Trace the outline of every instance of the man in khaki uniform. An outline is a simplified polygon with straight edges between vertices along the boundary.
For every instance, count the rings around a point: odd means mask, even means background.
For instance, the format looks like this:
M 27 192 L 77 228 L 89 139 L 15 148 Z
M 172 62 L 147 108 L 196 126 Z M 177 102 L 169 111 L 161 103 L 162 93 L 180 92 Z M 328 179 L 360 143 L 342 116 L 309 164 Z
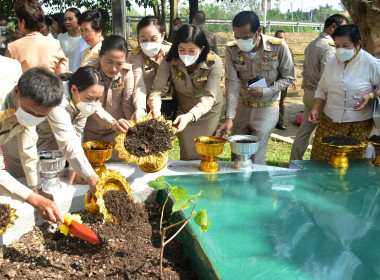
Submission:
M 218 54 L 217 41 L 215 34 L 210 31 L 204 27 L 204 26 L 206 19 L 205 13 L 203 11 L 199 11 L 195 13 L 193 17 L 192 24 L 197 25 L 204 33 L 209 44 L 210 49 L 216 54 Z
M 0 154 L 0 190 L 4 192 L 12 198 L 31 204 L 39 213 L 45 219 L 53 222 L 64 221 L 55 203 L 33 191 L 33 189 L 37 191 L 38 177 L 35 167 L 38 160 L 36 145 L 37 137 L 32 138 L 34 143 L 26 143 L 25 138 L 28 134 L 28 129 L 33 132 L 32 127 L 45 118 L 54 106 L 58 105 L 61 101 L 62 97 L 62 85 L 57 77 L 42 68 L 33 68 L 23 74 L 14 89 L 2 99 L 0 115 L 0 145 L 2 145 L 11 139 L 17 136 L 19 144 L 18 145 L 24 171 L 25 171 L 28 184 L 31 188 L 26 187 L 19 182 L 6 171 L 2 151 Z M 2 76 L 7 75 L 8 70 L 13 68 L 6 66 L 18 63 L 17 61 L 0 57 L 0 63 L 1 67 L 0 74 Z M 15 81 L 10 79 L 9 83 L 14 85 Z M 17 72 L 12 74 L 17 78 Z M 50 88 L 50 92 L 45 91 Z
M 279 114 L 279 95 L 280 91 L 288 87 L 291 83 L 295 81 L 294 70 L 294 64 L 288 46 L 282 39 L 271 37 L 261 34 L 261 31 L 259 19 L 255 13 L 250 11 L 243 11 L 236 15 L 233 21 L 233 28 L 236 40 L 227 44 L 225 59 L 226 93 L 227 104 L 226 111 L 226 119 L 225 123 L 221 125 L 217 131 L 217 136 L 227 136 L 232 127 L 232 135 L 253 135 L 260 138 L 260 142 L 257 153 L 252 157 L 253 162 L 257 164 L 266 164 L 266 151 L 270 135 L 277 123 Z M 248 82 L 256 77 L 264 79 L 268 87 L 248 87 Z
M 304 154 L 310 142 L 310 139 L 317 126 L 316 124 L 313 124 L 308 121 L 308 115 L 312 108 L 314 103 L 314 95 L 326 64 L 331 57 L 335 55 L 335 49 L 334 42 L 331 36 L 335 29 L 341 25 L 345 25 L 348 24 L 348 20 L 345 16 L 338 14 L 334 14 L 325 21 L 324 31 L 320 33 L 319 37 L 312 41 L 305 49 L 305 57 L 302 74 L 303 78 L 302 88 L 304 91 L 303 101 L 304 105 L 303 119 L 293 144 L 291 153 L 290 160 L 302 160 Z

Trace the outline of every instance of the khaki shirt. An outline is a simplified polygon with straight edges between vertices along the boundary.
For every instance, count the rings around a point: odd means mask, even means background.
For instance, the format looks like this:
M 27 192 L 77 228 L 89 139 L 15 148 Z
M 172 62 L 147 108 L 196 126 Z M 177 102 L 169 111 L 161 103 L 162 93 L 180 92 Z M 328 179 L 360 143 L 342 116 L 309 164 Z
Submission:
M 217 41 L 216 35 L 212 32 L 205 28 L 204 25 L 199 25 L 198 27 L 203 31 L 209 44 L 210 50 L 211 50 L 215 53 L 218 54 Z
M 150 108 L 161 108 L 161 101 L 160 99 L 163 87 L 166 85 L 168 79 L 171 78 L 178 103 L 178 106 L 185 111 L 189 111 L 195 116 L 196 120 L 209 111 L 215 103 L 223 102 L 223 95 L 221 91 L 222 61 L 219 56 L 210 51 L 205 62 L 199 63 L 193 74 L 188 74 L 184 63 L 179 59 L 172 59 L 172 61 L 168 62 L 164 59 L 161 64 L 154 79 L 152 89 L 148 99 L 148 104 Z
M 132 69 L 132 65 L 125 63 L 124 67 L 121 72 L 111 79 L 109 78 L 101 72 L 105 82 L 104 94 L 102 96 L 100 100 L 102 106 L 108 114 L 112 116 L 113 121 L 122 118 L 130 120 L 136 109 L 139 108 L 146 109 L 146 96 L 140 91 L 134 91 L 134 77 Z M 110 130 L 108 120 L 103 117 L 101 113 L 98 112 L 87 118 L 86 129 L 102 134 L 109 130 Z M 139 96 L 135 94 L 139 92 Z M 101 71 L 100 66 L 99 69 Z
M 46 37 L 39 33 L 34 33 L 26 36 L 13 42 L 8 44 L 5 56 L 18 60 L 21 63 L 23 72 L 24 72 L 34 67 L 43 67 L 53 73 L 63 73 L 68 72 L 68 61 L 64 54 L 59 41 L 55 39 Z
M 139 96 L 142 94 L 147 96 L 151 90 L 153 81 L 155 77 L 160 64 L 169 51 L 171 46 L 171 45 L 164 43 L 160 52 L 157 61 L 144 54 L 140 46 L 136 48 L 129 54 L 127 61 L 130 64 L 132 64 L 132 69 L 134 74 L 135 86 L 135 91 L 134 95 Z
M 102 41 L 104 40 L 102 40 L 99 42 L 94 46 L 89 46 L 85 51 L 83 55 L 82 60 L 80 65 L 81 67 L 88 66 L 93 66 L 97 64 L 99 59 L 99 53 L 102 46 Z
M 26 175 L 27 181 L 29 186 L 34 186 L 38 184 L 38 174 L 36 169 L 38 158 L 36 145 L 37 139 L 37 135 L 34 127 L 25 127 L 19 124 L 15 115 L 14 114 L 14 94 L 12 90 L 6 97 L 5 101 L 2 105 L 0 115 L 0 145 L 2 145 L 14 137 L 18 137 L 18 148 L 22 165 Z M 33 191 L 19 182 L 5 170 L 4 160 L 2 152 L 0 154 L 0 190 L 4 192 L 12 198 L 24 202 Z
M 294 64 L 291 54 L 287 45 L 282 39 L 271 37 L 261 34 L 262 42 L 262 47 L 256 52 L 256 56 L 252 59 L 250 53 L 240 50 L 234 41 L 227 44 L 225 59 L 226 93 L 227 108 L 226 109 L 226 116 L 233 118 L 235 117 L 237 104 L 239 99 L 255 102 L 268 102 L 280 99 L 279 93 L 295 81 Z M 249 80 L 256 77 L 265 78 L 268 88 L 263 88 L 263 97 L 252 97 L 248 92 L 246 88 Z
M 331 57 L 335 55 L 335 47 L 334 42 L 331 36 L 323 32 L 321 32 L 319 36 L 308 45 L 305 50 L 305 58 L 303 66 L 303 70 L 302 74 L 303 78 L 302 88 L 308 87 L 312 89 L 316 90 L 327 62 Z
M 72 101 L 68 89 L 67 83 L 65 86 L 65 95 L 60 105 L 53 108 L 46 120 L 37 126 L 37 132 L 39 137 L 38 144 L 39 150 L 45 150 L 56 149 L 56 143 L 57 143 L 65 158 L 76 173 L 83 178 L 86 179 L 95 172 L 84 153 L 82 146 L 82 140 L 83 130 L 86 123 L 86 117 L 83 117 Z

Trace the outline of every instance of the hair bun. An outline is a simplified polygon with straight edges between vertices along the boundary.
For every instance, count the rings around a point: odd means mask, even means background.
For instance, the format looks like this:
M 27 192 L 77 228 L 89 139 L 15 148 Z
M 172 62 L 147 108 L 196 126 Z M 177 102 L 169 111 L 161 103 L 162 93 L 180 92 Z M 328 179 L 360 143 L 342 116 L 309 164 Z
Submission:
M 98 8 L 97 11 L 98 13 L 99 11 L 100 15 L 104 21 L 104 22 L 108 22 L 110 17 L 109 16 L 108 11 L 104 9 L 100 8 Z

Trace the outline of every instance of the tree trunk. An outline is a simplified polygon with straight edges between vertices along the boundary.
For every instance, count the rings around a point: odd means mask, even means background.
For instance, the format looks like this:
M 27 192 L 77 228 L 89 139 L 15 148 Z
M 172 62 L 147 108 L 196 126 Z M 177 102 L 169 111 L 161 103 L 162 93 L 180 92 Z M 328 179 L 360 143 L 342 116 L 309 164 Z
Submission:
M 362 44 L 363 49 L 372 54 L 376 57 L 380 59 L 380 44 L 378 43 L 380 36 L 380 0 L 371 1 L 363 0 L 342 0 L 342 2 L 347 9 L 353 21 L 358 27 L 360 31 L 362 40 Z
M 192 22 L 193 16 L 198 10 L 199 0 L 189 0 L 189 6 L 190 10 L 189 21 L 190 25 Z
M 168 38 L 172 38 L 173 37 L 172 34 L 174 32 L 173 27 L 174 23 L 174 19 L 178 18 L 178 0 L 170 0 L 170 21 L 169 34 Z
M 155 1 L 153 8 L 154 12 L 154 16 L 160 19 L 161 17 L 160 10 L 158 5 L 158 1 Z
M 161 0 L 161 17 L 160 19 L 162 23 L 165 27 L 165 36 L 167 36 L 166 19 L 166 0 Z

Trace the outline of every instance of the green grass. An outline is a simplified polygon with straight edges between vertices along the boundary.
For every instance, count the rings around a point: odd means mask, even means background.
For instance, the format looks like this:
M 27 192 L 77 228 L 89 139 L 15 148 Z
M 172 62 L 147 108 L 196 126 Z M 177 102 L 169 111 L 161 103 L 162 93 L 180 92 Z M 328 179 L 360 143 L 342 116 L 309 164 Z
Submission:
M 270 139 L 267 151 L 267 165 L 272 166 L 283 167 L 287 168 L 289 165 L 289 161 L 291 149 L 292 145 L 286 142 L 281 141 L 271 138 Z M 227 143 L 225 144 L 223 153 L 217 157 L 219 161 L 230 161 L 231 158 L 230 153 L 231 153 L 230 149 L 230 145 Z M 179 160 L 180 156 L 179 145 L 178 140 L 176 140 L 173 148 L 169 153 L 169 159 Z M 310 150 L 307 150 L 304 156 L 304 160 L 310 160 Z

